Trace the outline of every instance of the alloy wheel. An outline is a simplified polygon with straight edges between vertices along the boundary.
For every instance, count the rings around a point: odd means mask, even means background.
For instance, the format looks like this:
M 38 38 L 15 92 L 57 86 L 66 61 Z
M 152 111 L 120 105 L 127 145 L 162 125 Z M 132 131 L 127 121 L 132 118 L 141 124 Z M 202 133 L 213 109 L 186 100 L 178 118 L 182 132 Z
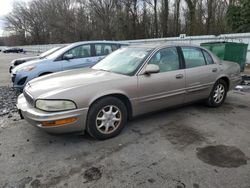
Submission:
M 215 103 L 219 104 L 223 99 L 225 95 L 225 88 L 223 84 L 218 84 L 215 89 L 214 91 L 213 98 Z
M 96 126 L 97 130 L 101 132 L 103 134 L 110 134 L 114 132 L 120 125 L 122 121 L 122 116 L 121 112 L 119 108 L 113 105 L 110 105 L 106 106 L 99 111 L 96 118 Z

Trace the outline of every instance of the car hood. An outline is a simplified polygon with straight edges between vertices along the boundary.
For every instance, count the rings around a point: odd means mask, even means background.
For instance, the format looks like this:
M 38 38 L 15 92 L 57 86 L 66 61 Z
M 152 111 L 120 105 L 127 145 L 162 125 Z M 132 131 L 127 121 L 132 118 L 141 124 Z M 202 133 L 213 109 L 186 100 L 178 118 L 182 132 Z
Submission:
M 25 61 L 37 59 L 41 58 L 38 56 L 30 56 L 32 57 L 27 57 L 15 59 L 14 61 Z
M 100 70 L 96 70 L 89 68 L 84 68 L 80 69 L 72 70 L 60 72 L 44 76 L 34 79 L 27 84 L 25 88 L 25 91 L 29 93 L 32 97 L 36 99 L 39 98 L 44 98 L 56 95 L 58 93 L 80 87 L 90 85 L 97 83 L 100 84 L 101 82 L 105 82 L 111 80 L 123 79 L 127 77 L 127 76 L 119 74 L 104 71 Z
M 29 57 L 19 58 L 12 61 L 11 64 L 14 64 L 16 62 L 24 62 L 38 59 L 41 57 L 38 56 L 33 56 Z
M 27 62 L 23 64 L 21 64 L 15 67 L 12 72 L 13 72 L 13 74 L 17 73 L 19 71 L 21 71 L 19 70 L 29 66 L 34 66 L 39 63 L 42 63 L 48 61 L 47 59 L 34 59 L 36 60 L 32 60 Z

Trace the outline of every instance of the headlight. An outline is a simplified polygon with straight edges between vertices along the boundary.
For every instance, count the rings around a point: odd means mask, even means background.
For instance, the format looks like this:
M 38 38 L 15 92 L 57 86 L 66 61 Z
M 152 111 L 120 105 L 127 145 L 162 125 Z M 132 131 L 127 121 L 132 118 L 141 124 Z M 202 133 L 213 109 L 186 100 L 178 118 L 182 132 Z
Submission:
M 40 99 L 36 100 L 36 108 L 40 109 L 41 110 L 54 112 L 59 111 L 71 110 L 76 109 L 76 106 L 74 102 L 73 101 L 65 100 L 47 100 Z
M 21 68 L 16 70 L 16 72 L 25 71 L 29 72 L 30 71 L 36 68 L 36 66 L 25 66 L 27 67 L 23 67 Z

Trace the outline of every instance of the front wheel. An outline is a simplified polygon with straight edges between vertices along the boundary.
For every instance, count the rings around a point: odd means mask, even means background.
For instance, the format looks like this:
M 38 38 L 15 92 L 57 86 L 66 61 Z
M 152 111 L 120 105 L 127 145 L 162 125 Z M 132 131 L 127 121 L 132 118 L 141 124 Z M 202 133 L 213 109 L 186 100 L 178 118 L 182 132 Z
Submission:
M 88 114 L 87 123 L 87 130 L 90 135 L 95 138 L 101 140 L 111 138 L 116 136 L 121 132 L 125 125 L 127 121 L 127 111 L 126 107 L 122 101 L 114 97 L 107 97 L 102 99 L 101 99 L 96 102 L 91 106 Z
M 209 106 L 214 107 L 218 107 L 222 105 L 227 95 L 228 88 L 227 83 L 223 80 L 218 80 L 215 84 L 209 97 L 207 100 L 208 107 Z

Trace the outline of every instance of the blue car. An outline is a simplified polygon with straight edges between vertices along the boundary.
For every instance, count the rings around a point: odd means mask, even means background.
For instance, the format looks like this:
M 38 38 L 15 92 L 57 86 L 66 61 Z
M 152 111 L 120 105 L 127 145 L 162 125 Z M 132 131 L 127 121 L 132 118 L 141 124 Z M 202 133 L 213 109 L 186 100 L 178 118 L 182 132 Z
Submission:
M 36 60 L 30 61 L 24 64 L 18 66 L 13 69 L 11 75 L 14 89 L 22 90 L 28 81 L 41 76 L 56 72 L 62 71 L 79 68 L 88 67 L 92 66 L 102 59 L 110 53 L 123 46 L 127 46 L 127 43 L 123 43 L 111 41 L 93 41 L 89 42 L 81 42 L 73 43 L 58 50 L 43 59 Z

